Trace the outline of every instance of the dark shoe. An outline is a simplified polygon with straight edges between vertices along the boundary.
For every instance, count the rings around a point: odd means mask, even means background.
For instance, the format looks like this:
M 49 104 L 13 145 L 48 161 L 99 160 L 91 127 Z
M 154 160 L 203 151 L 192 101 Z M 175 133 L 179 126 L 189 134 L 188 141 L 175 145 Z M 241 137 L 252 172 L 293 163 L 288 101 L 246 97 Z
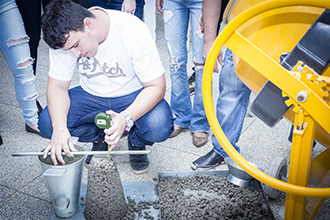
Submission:
M 218 154 L 218 153 L 213 150 L 210 151 L 210 152 L 203 156 L 192 162 L 191 167 L 194 170 L 206 170 L 211 169 L 221 164 L 224 160 L 224 158 Z
M 174 129 L 170 136 L 168 137 L 171 138 L 178 136 L 181 132 L 181 131 L 185 129 L 184 127 L 181 127 L 174 125 Z
M 193 143 L 196 147 L 200 147 L 205 145 L 207 143 L 208 139 L 208 134 L 205 132 L 199 132 L 204 134 L 204 137 L 198 136 L 197 137 L 196 133 L 193 133 L 192 137 L 193 139 L 193 141 L 192 139 Z
M 136 174 L 141 174 L 147 171 L 147 169 L 149 165 L 149 161 L 147 155 L 148 154 L 133 154 L 135 155 L 130 155 L 130 169 Z M 146 149 L 145 146 L 141 147 L 137 147 L 132 145 L 129 139 L 128 140 L 128 149 L 131 150 L 144 150 Z
M 30 127 L 29 125 L 25 124 L 25 129 L 27 132 L 36 134 L 42 137 L 43 137 L 40 131 L 35 130 Z
M 4 144 L 3 143 L 2 137 L 0 133 L 0 145 Z
M 100 141 L 95 141 L 93 142 L 92 151 L 108 151 L 108 144 L 106 142 Z M 91 159 L 92 159 L 93 155 L 88 155 L 85 160 L 85 164 L 87 165 L 87 169 L 90 163 Z

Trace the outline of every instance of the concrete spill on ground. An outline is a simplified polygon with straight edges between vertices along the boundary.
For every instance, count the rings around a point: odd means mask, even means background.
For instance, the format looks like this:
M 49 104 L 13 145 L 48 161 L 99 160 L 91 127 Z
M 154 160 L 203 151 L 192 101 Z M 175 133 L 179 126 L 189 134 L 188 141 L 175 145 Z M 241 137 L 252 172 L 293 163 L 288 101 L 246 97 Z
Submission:
M 127 197 L 128 205 L 126 216 L 121 220 L 134 220 L 138 218 L 141 219 L 148 219 L 152 220 L 155 219 L 159 219 L 159 216 L 156 217 L 152 216 L 151 211 L 152 208 L 156 210 L 157 210 L 161 207 L 159 207 L 159 202 L 158 200 L 152 201 L 144 201 L 142 200 L 137 203 L 136 202 L 136 201 L 129 196 Z
M 222 177 L 207 175 L 197 175 L 189 177 L 172 177 L 170 176 L 159 179 L 159 193 L 162 219 L 236 219 L 273 219 L 272 215 L 263 196 L 261 189 L 247 188 L 243 188 L 232 184 L 226 180 L 226 177 Z

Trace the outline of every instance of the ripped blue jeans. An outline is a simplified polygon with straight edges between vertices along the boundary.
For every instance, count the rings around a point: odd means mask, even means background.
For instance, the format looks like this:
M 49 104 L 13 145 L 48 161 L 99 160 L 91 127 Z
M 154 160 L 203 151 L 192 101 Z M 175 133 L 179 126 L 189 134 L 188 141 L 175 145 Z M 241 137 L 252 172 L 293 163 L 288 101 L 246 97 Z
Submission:
M 9 67 L 14 75 L 14 79 L 16 96 L 22 111 L 25 122 L 30 126 L 37 124 L 38 120 L 36 101 L 37 95 L 35 81 L 35 77 L 33 73 L 33 60 L 30 55 L 29 43 L 29 39 L 25 31 L 23 22 L 16 4 L 14 0 L 9 1 L 7 0 L 0 0 L 0 48 L 6 59 Z
M 181 127 L 189 127 L 191 132 L 201 131 L 205 132 L 209 131 L 210 126 L 207 120 L 204 108 L 202 96 L 202 80 L 204 67 L 203 52 L 204 43 L 200 25 L 200 21 L 202 13 L 202 0 L 192 0 L 188 1 L 176 0 L 166 0 L 163 7 L 164 13 L 163 13 L 165 37 L 166 39 L 169 52 L 170 60 L 171 92 L 171 105 L 173 112 L 176 117 L 174 124 Z M 191 101 L 187 72 L 187 62 L 188 58 L 187 45 L 187 41 L 189 18 L 191 22 L 192 40 L 192 60 L 195 71 L 195 91 L 193 105 Z

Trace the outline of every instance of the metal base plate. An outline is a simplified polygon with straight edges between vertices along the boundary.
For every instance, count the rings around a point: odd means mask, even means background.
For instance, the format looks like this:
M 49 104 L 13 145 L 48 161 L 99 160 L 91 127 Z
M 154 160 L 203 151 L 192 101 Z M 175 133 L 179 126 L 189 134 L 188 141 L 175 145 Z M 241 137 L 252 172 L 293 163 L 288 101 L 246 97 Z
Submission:
M 159 200 L 158 197 L 155 192 L 155 183 L 151 182 L 123 182 L 123 188 L 126 200 L 128 195 L 129 196 L 136 201 L 137 204 L 140 201 L 152 201 Z M 85 220 L 84 214 L 85 204 L 86 198 L 87 184 L 83 184 L 81 185 L 80 194 L 79 205 L 77 213 L 72 217 L 70 218 L 65 218 L 68 220 Z M 150 211 L 150 215 L 157 219 L 160 214 L 160 209 L 155 209 L 152 207 L 151 208 L 147 210 Z M 49 220 L 60 220 L 63 218 L 58 218 L 55 214 L 54 209 L 52 209 Z M 137 212 L 136 215 L 135 219 L 145 219 L 142 217 L 138 217 L 138 216 Z
M 156 183 L 150 182 L 123 182 L 123 188 L 126 199 L 129 195 L 133 200 L 134 198 L 137 204 L 140 201 L 152 201 L 159 200 L 159 198 L 155 191 Z M 184 177 L 193 176 L 197 174 L 210 175 L 215 175 L 221 177 L 229 175 L 229 171 L 214 171 L 192 172 L 182 172 L 176 173 L 178 172 L 168 173 L 158 173 L 158 179 L 167 176 L 180 177 Z M 78 211 L 76 215 L 70 218 L 66 218 L 69 220 L 85 220 L 84 214 L 87 186 L 86 184 L 81 184 L 80 195 Z M 249 181 L 249 187 L 263 190 L 263 196 L 265 200 L 264 202 L 270 211 L 271 210 L 267 198 L 264 193 L 263 189 L 260 182 L 256 180 L 251 180 L 253 181 Z M 150 215 L 156 219 L 160 219 L 160 209 L 155 209 L 152 207 L 147 211 L 150 211 Z M 61 220 L 61 218 L 58 218 L 55 214 L 53 209 L 50 215 L 50 220 Z M 144 219 L 143 216 L 139 217 L 137 213 L 134 219 Z

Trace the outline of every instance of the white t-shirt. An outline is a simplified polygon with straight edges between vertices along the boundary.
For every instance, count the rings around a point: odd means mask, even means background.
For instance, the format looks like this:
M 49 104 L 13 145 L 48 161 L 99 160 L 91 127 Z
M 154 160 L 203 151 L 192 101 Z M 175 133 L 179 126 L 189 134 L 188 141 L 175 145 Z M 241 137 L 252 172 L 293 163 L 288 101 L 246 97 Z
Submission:
M 164 69 L 160 60 L 157 49 L 147 26 L 139 19 L 133 15 L 113 10 L 103 10 L 108 13 L 110 20 L 110 27 L 108 35 L 105 41 L 98 46 L 98 50 L 95 56 L 89 59 L 81 57 L 77 59 L 70 51 L 65 51 L 60 49 L 56 50 L 50 49 L 50 65 L 49 76 L 54 79 L 66 81 L 71 80 L 76 68 L 79 73 L 81 87 L 87 92 L 97 96 L 106 97 L 116 97 L 129 94 L 143 87 L 141 82 L 149 82 L 159 77 L 164 73 Z

